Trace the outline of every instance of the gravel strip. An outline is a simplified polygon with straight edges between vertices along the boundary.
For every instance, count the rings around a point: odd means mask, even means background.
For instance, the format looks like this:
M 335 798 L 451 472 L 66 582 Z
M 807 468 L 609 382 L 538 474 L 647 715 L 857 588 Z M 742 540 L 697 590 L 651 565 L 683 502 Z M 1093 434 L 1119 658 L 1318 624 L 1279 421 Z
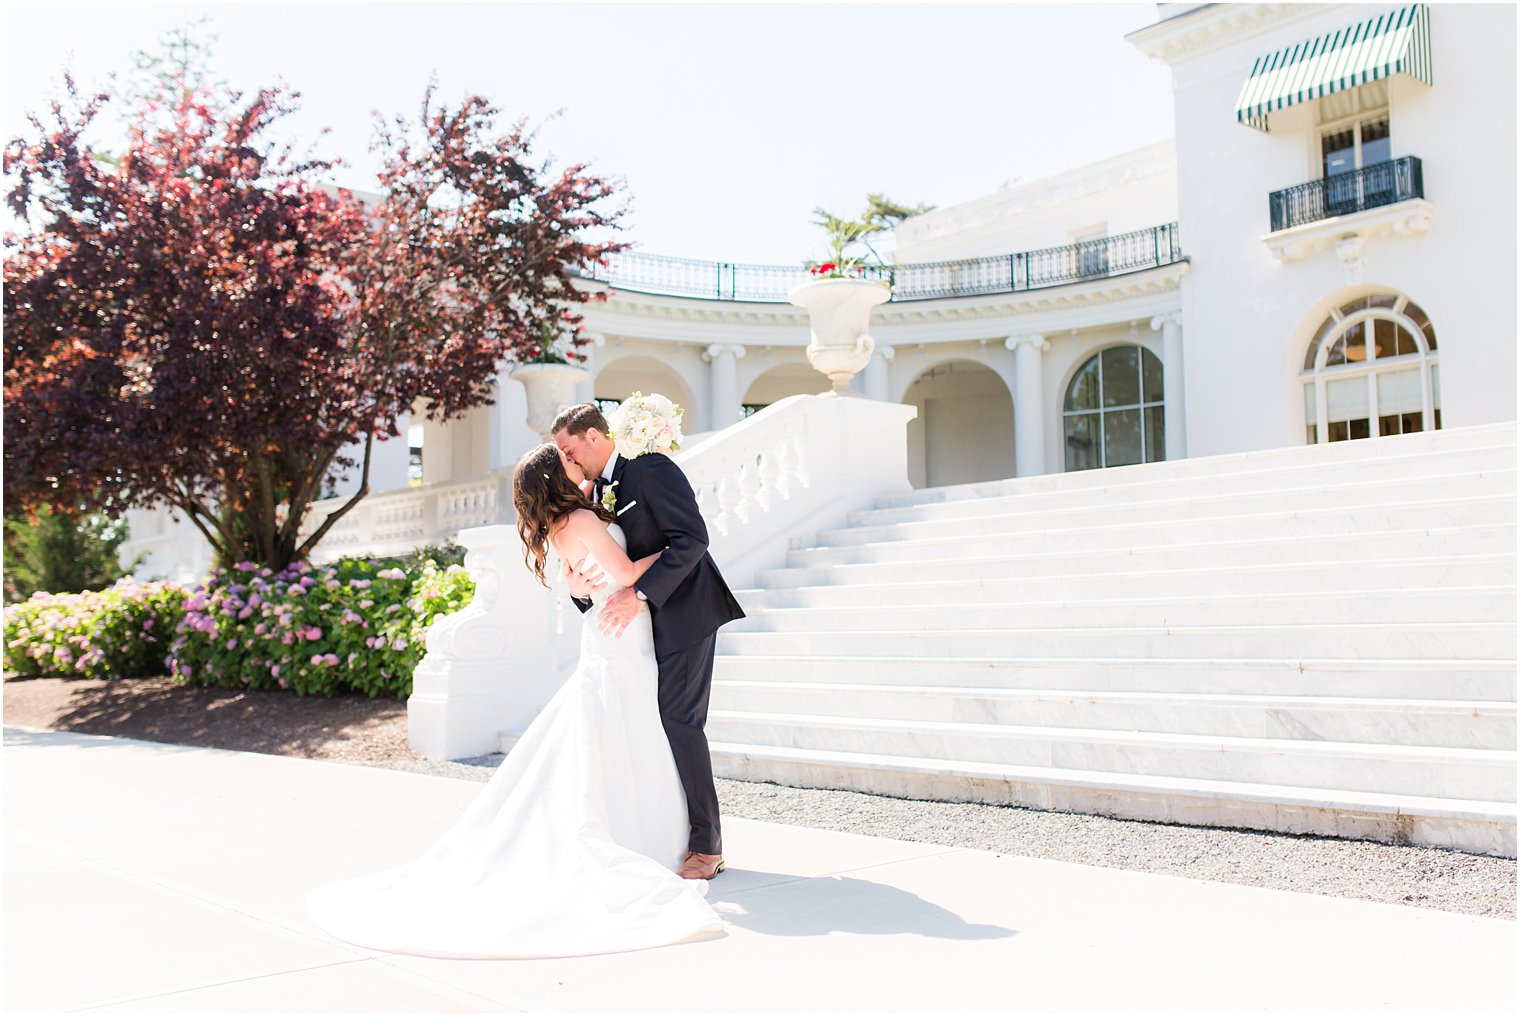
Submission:
M 1431 848 L 1393 846 L 1370 842 L 1152 823 L 991 805 L 913 801 L 842 791 L 804 789 L 717 779 L 722 814 L 777 823 L 1112 868 L 1366 900 L 1510 920 L 1516 918 L 1516 861 Z M 490 755 L 456 762 L 426 761 L 397 764 L 396 768 L 479 781 L 488 780 L 504 756 Z

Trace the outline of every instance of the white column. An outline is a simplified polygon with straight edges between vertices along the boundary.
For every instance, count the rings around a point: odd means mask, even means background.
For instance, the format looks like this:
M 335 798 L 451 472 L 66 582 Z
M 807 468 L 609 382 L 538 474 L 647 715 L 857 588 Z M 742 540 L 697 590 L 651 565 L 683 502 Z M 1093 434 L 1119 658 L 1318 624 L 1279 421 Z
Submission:
M 401 413 L 395 422 L 401 436 L 382 441 L 377 438 L 373 447 L 370 475 L 370 487 L 372 494 L 406 489 L 408 485 L 409 463 L 409 445 L 408 434 L 411 424 L 411 413 Z
M 862 382 L 862 392 L 867 398 L 879 401 L 886 401 L 889 397 L 888 364 L 895 358 L 895 348 L 888 346 L 878 346 L 861 374 Z
M 1015 353 L 1015 459 L 1016 475 L 1020 477 L 1045 474 L 1044 449 L 1045 445 L 1042 369 L 1042 353 L 1051 347 L 1042 335 L 1031 334 L 1008 337 L 1004 346 Z
M 1180 311 L 1174 311 L 1152 318 L 1151 328 L 1162 332 L 1165 435 L 1165 451 L 1167 460 L 1179 460 L 1187 457 L 1186 445 L 1185 395 L 1183 367 L 1183 343 Z
M 737 360 L 745 355 L 746 349 L 743 345 L 716 343 L 708 346 L 703 357 L 711 364 L 710 396 L 708 402 L 708 425 L 706 429 L 712 431 L 720 430 L 739 421 L 741 409 L 741 394 L 738 390 L 737 377 Z

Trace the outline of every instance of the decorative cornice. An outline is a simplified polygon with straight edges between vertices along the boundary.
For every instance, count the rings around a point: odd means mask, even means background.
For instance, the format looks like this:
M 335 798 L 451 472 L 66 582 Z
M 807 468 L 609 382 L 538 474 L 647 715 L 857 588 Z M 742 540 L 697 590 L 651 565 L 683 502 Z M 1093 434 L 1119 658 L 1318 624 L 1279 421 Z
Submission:
M 1270 28 L 1323 13 L 1326 5 L 1269 3 L 1247 4 L 1217 3 L 1206 5 L 1128 34 L 1124 37 L 1147 56 L 1173 66 L 1206 55 Z

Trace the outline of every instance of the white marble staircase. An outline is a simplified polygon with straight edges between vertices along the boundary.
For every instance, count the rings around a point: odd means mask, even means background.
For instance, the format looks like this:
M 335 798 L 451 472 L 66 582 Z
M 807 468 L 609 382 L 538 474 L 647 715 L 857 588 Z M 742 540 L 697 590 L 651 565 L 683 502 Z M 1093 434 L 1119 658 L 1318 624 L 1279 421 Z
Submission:
M 917 491 L 885 498 L 789 555 L 788 567 L 759 573 L 758 588 L 738 591 L 750 616 L 721 633 L 708 732 L 719 776 L 932 799 L 993 802 L 1154 820 L 1368 838 L 1515 856 L 1516 452 L 1514 424 Z

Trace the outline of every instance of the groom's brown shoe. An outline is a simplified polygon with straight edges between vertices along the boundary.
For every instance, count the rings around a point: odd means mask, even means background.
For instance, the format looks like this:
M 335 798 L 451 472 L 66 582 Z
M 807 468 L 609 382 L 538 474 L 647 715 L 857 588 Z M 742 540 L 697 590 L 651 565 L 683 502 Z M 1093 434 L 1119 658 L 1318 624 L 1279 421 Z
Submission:
M 683 864 L 678 873 L 681 878 L 694 880 L 710 880 L 726 868 L 721 854 L 704 854 L 693 851 L 688 853 Z

